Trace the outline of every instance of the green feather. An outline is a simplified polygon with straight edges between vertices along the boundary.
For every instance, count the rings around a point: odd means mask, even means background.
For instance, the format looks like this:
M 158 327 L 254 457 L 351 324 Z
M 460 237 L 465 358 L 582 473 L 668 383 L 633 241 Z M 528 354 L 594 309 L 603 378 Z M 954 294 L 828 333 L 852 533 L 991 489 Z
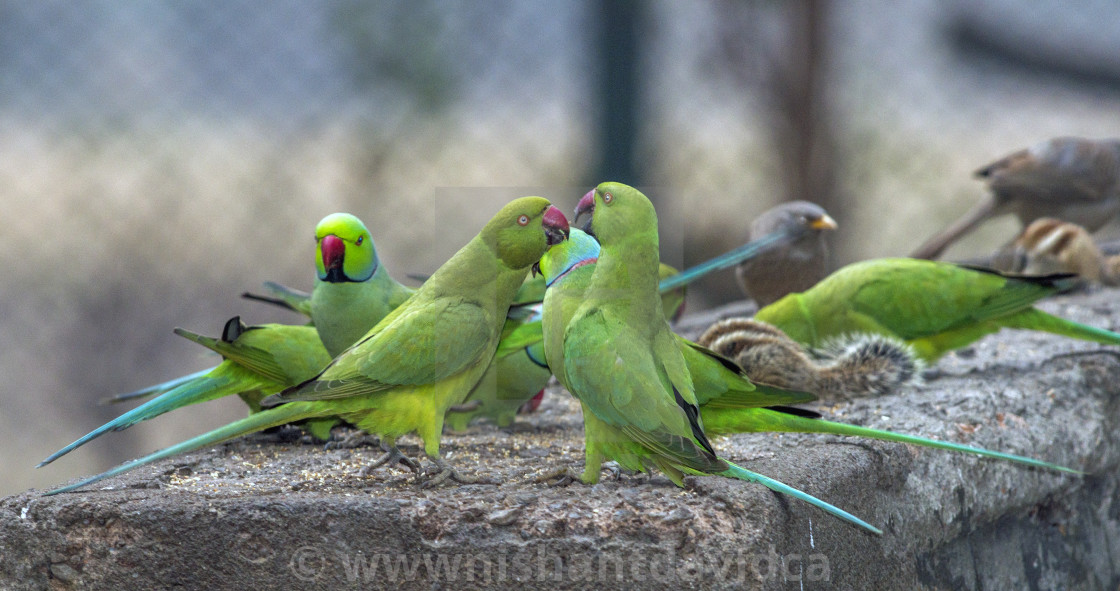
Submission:
M 398 436 L 416 431 L 425 442 L 425 452 L 439 464 L 439 437 L 446 408 L 461 401 L 481 375 L 495 351 L 506 313 L 531 264 L 542 255 L 556 231 L 567 231 L 566 222 L 544 198 L 531 197 L 515 200 L 505 207 L 483 228 L 482 232 L 451 258 L 405 303 L 391 312 L 357 343 L 347 349 L 317 375 L 264 401 L 270 406 L 292 399 L 297 401 L 256 415 L 60 490 L 70 490 L 111 475 L 119 474 L 151 461 L 294 420 L 339 417 L 382 439 L 383 444 L 393 446 Z M 253 330 L 226 327 L 242 336 L 253 335 Z
M 107 478 L 127 472 L 159 460 L 213 445 L 241 436 L 273 427 L 332 414 L 334 410 L 324 403 L 301 403 L 282 406 L 257 413 L 181 443 L 169 447 L 141 458 L 129 461 L 109 470 L 72 484 L 49 491 L 45 496 L 72 491 Z
M 227 322 L 225 334 L 233 340 L 210 338 L 177 328 L 176 333 L 217 352 L 224 357 L 223 362 L 203 375 L 195 374 L 154 398 L 108 422 L 49 456 L 36 467 L 41 467 L 108 432 L 123 430 L 138 423 L 182 407 L 235 394 L 240 395 L 253 412 L 258 411 L 261 399 L 316 375 L 330 360 L 313 327 L 274 324 L 246 327 L 241 326 L 238 316 Z
M 830 338 L 857 332 L 881 334 L 898 338 L 910 344 L 925 361 L 934 361 L 948 351 L 968 345 L 984 336 L 1006 328 L 1038 330 L 1110 345 L 1120 345 L 1120 334 L 1063 319 L 1032 308 L 1035 302 L 1064 288 L 1071 278 L 1064 275 L 1037 277 L 1008 276 L 942 262 L 913 259 L 877 259 L 849 265 L 837 271 L 806 292 L 789 295 L 760 310 L 754 318 L 777 326 L 793 339 L 812 347 L 819 347 Z

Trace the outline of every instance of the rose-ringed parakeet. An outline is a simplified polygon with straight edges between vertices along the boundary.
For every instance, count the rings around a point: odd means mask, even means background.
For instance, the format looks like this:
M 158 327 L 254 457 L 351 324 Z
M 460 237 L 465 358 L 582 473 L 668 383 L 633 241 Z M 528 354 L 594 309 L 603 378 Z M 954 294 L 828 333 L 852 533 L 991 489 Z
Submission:
M 371 236 L 363 223 L 355 215 L 336 213 L 324 217 L 316 226 L 316 287 L 311 295 L 267 282 L 271 297 L 245 295 L 289 308 L 318 319 L 315 328 L 270 324 L 245 328 L 236 317 L 227 324 L 221 339 L 208 338 L 177 327 L 175 332 L 222 355 L 224 360 L 219 366 L 108 400 L 116 402 L 159 394 L 156 398 L 114 419 L 48 457 L 40 466 L 109 431 L 117 431 L 180 407 L 238 393 L 254 413 L 260 409 L 259 400 L 315 376 L 329 361 L 411 295 L 412 290 L 394 281 L 380 264 Z M 304 424 L 317 438 L 327 439 L 334 420 L 318 419 Z
M 265 283 L 269 295 L 243 294 L 247 298 L 275 304 L 309 316 L 331 354 L 338 355 L 411 295 L 413 290 L 395 281 L 379 261 L 372 238 L 363 223 L 352 214 L 336 213 L 325 217 L 316 228 L 316 259 L 317 275 L 313 291 L 309 294 L 271 282 Z M 447 419 L 451 428 L 461 430 L 476 415 L 490 416 L 501 426 L 509 425 L 522 403 L 543 389 L 551 375 L 543 361 L 539 344 L 535 353 L 525 346 L 515 354 L 497 356 L 460 412 L 450 411 Z M 543 282 L 527 280 L 519 290 L 503 332 L 508 333 L 533 317 L 532 305 L 538 307 L 543 294 Z
M 251 413 L 258 412 L 263 398 L 315 376 L 331 359 L 322 345 L 314 327 L 273 324 L 245 326 L 237 316 L 226 323 L 220 338 L 206 337 L 177 327 L 175 333 L 219 353 L 224 359 L 218 366 L 200 375 L 193 374 L 156 397 L 108 422 L 51 455 L 37 466 L 43 466 L 98 437 L 111 431 L 118 431 L 184 406 L 236 394 L 249 406 Z M 321 419 L 304 424 L 315 437 L 327 440 L 333 420 Z
M 317 328 L 325 346 L 329 343 L 328 354 L 337 355 L 411 295 L 412 290 L 395 281 L 381 265 L 372 239 L 364 224 L 355 216 L 345 213 L 334 213 L 323 218 L 316 226 L 316 283 L 313 293 L 302 292 L 270 281 L 263 283 L 269 295 L 243 293 L 243 297 L 276 305 L 319 320 Z M 205 375 L 215 368 L 210 368 L 136 391 L 107 398 L 104 402 L 115 403 L 164 393 L 184 383 Z
M 64 492 L 160 459 L 289 422 L 311 418 L 338 417 L 379 438 L 388 452 L 370 467 L 401 460 L 415 467 L 394 447 L 397 437 L 416 431 L 424 441 L 424 451 L 442 471 L 431 481 L 437 483 L 449 477 L 464 481 L 439 457 L 440 433 L 447 408 L 462 401 L 485 370 L 496 349 L 508 308 L 530 267 L 551 245 L 563 240 L 569 230 L 566 218 L 542 197 L 524 197 L 508 203 L 485 226 L 482 231 L 433 274 L 412 296 L 313 378 L 262 401 L 268 409 L 195 438 L 125 464 L 51 493 Z
M 310 316 L 329 354 L 336 356 L 353 344 L 378 322 L 412 295 L 414 290 L 397 282 L 380 262 L 371 234 L 360 219 L 348 213 L 333 213 L 323 218 L 316 226 L 316 279 L 310 295 L 271 282 L 265 283 L 271 296 L 260 296 L 247 293 L 244 297 L 270 302 Z
M 907 346 L 877 335 L 860 337 L 851 344 L 842 362 L 825 364 L 809 359 L 800 346 L 772 326 L 750 319 L 729 319 L 712 326 L 700 339 L 719 350 L 715 351 L 677 336 L 677 341 L 692 379 L 705 433 L 710 436 L 743 432 L 785 431 L 856 436 L 914 444 L 969 453 L 1058 470 L 1070 470 L 1038 460 L 957 444 L 821 420 L 818 413 L 785 405 L 813 400 L 813 394 L 849 394 L 857 389 L 882 394 L 882 388 L 896 387 L 909 380 L 920 366 Z M 551 335 L 562 334 L 586 296 L 600 251 L 594 238 L 574 227 L 568 240 L 547 252 L 538 264 L 548 287 L 546 294 L 545 332 Z M 561 354 L 553 368 L 558 374 L 567 371 Z M 838 384 L 842 378 L 853 383 Z
M 395 281 L 381 265 L 371 236 L 360 219 L 348 213 L 333 213 L 324 218 L 316 225 L 316 284 L 311 294 L 269 281 L 264 283 L 268 296 L 244 292 L 243 297 L 276 305 L 319 320 L 317 327 L 329 354 L 336 355 L 359 338 L 389 312 L 409 297 L 413 290 Z M 214 370 L 210 368 L 136 391 L 107 398 L 104 402 L 114 403 L 160 394 Z
M 513 307 L 492 365 L 461 408 L 454 407 L 448 412 L 447 423 L 452 429 L 463 430 L 473 417 L 484 416 L 491 418 L 500 426 L 509 425 L 520 408 L 543 395 L 543 389 L 552 373 L 545 359 L 541 323 L 541 302 L 545 289 L 544 278 L 537 276 L 527 280 L 518 296 L 518 302 L 526 305 Z M 711 272 L 729 268 L 766 250 L 798 238 L 800 229 L 780 228 L 773 232 L 715 258 L 680 272 L 663 262 L 659 266 L 659 288 L 662 309 L 666 318 L 675 321 L 683 311 L 687 284 Z M 578 233 L 578 246 L 568 240 L 562 246 L 575 249 L 582 258 L 598 257 L 599 243 L 576 228 L 573 233 Z
M 837 516 L 878 533 L 878 529 L 847 512 L 786 485 L 726 461 L 717 455 L 704 432 L 690 374 L 678 341 L 665 318 L 658 296 L 658 237 L 656 212 L 649 200 L 636 189 L 617 183 L 603 183 L 580 200 L 576 215 L 591 213 L 589 230 L 601 243 L 601 251 L 584 298 L 560 335 L 553 331 L 548 316 L 556 312 L 546 294 L 544 325 L 546 358 L 563 358 L 562 369 L 554 371 L 558 379 L 581 403 L 584 418 L 586 465 L 581 479 L 586 483 L 597 483 L 603 460 L 614 460 L 623 469 L 645 471 L 656 467 L 678 486 L 683 486 L 683 475 L 720 475 L 763 484 L 769 488 L 795 496 Z
M 966 267 L 944 262 L 900 258 L 863 261 L 843 267 L 804 293 L 790 294 L 757 312 L 755 318 L 778 327 L 794 340 L 812 347 L 822 347 L 828 339 L 850 333 L 874 333 L 895 337 L 911 345 L 922 359 L 932 362 L 950 350 L 962 347 L 1003 328 L 1031 329 L 1112 345 L 1120 345 L 1120 334 L 1063 319 L 1034 308 L 1035 302 L 1062 289 L 1076 279 L 1069 276 L 1007 276 L 994 271 Z
M 541 395 L 552 373 L 545 358 L 541 317 L 542 305 L 539 300 L 535 304 L 511 308 L 496 355 L 486 373 L 461 407 L 451 407 L 445 420 L 451 429 L 461 431 L 476 417 L 488 417 L 500 427 L 510 426 L 520 408 Z M 683 308 L 686 288 L 682 285 L 662 292 L 661 300 L 667 318 L 675 318 Z M 661 278 L 676 275 L 676 269 L 662 263 L 660 267 Z M 533 277 L 534 289 L 538 283 L 540 287 L 538 297 L 544 297 L 543 277 Z M 531 291 L 523 290 L 528 293 L 538 293 L 535 289 Z

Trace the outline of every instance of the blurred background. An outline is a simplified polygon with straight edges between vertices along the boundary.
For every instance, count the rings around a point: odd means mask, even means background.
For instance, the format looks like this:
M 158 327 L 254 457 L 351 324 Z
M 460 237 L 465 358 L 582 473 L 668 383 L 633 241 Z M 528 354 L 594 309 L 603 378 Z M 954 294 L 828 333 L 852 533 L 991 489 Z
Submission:
M 104 0 L 0 3 L 0 256 L 4 266 L 0 292 L 0 474 L 0 495 L 62 483 L 212 428 L 245 413 L 238 400 L 195 406 L 100 439 L 40 471 L 32 468 L 41 458 L 121 412 L 96 400 L 211 366 L 218 360 L 170 332 L 175 325 L 214 336 L 235 313 L 250 323 L 300 321 L 296 316 L 238 299 L 266 279 L 309 290 L 313 282 L 314 224 L 327 213 L 347 210 L 365 219 L 385 265 L 396 276 L 430 272 L 461 246 L 506 199 L 541 193 L 570 213 L 581 193 L 603 179 L 646 187 L 661 211 L 664 259 L 688 265 L 742 243 L 752 217 L 784 199 L 806 199 L 823 204 L 842 227 L 833 238 L 834 266 L 863 258 L 906 254 L 985 194 L 971 171 L 1010 152 L 1056 135 L 1120 136 L 1120 19 L 1111 0 L 1060 0 L 745 1 L 479 0 L 468 3 L 433 0 L 124 3 Z M 953 247 L 948 257 L 988 252 L 1015 235 L 1015 221 L 995 220 Z M 731 272 L 692 289 L 690 311 L 740 298 Z

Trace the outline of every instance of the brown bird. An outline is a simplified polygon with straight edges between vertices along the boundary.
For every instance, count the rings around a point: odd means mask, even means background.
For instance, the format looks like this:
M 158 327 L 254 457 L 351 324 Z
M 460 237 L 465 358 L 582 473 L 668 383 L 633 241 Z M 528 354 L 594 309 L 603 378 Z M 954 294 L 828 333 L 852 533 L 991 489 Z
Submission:
M 991 193 L 971 210 L 944 230 L 926 241 L 911 256 L 915 258 L 933 259 L 939 257 L 950 244 L 988 218 L 1008 213 L 1015 214 L 1024 226 L 1041 217 L 1052 217 L 1078 224 L 1091 232 L 1098 230 L 1120 212 L 1120 141 L 1063 137 L 1051 139 L 1007 156 L 976 171 L 975 176 L 986 181 Z
M 992 258 L 991 266 L 999 271 L 1030 275 L 1045 275 L 1063 273 L 1077 274 L 1087 282 L 1098 282 L 1108 285 L 1120 285 L 1120 256 L 1105 256 L 1088 232 L 1079 225 L 1052 218 L 1040 218 L 1031 223 L 1013 242 L 1003 248 Z
M 827 345 L 820 359 L 812 358 L 802 346 L 773 325 L 748 318 L 730 318 L 714 323 L 696 342 L 733 360 L 741 366 L 752 381 L 786 389 L 814 393 L 823 401 L 849 400 L 856 397 L 886 395 L 907 384 L 915 382 L 923 366 L 911 348 L 900 341 L 879 335 L 850 335 Z
M 837 229 L 837 223 L 818 205 L 804 201 L 790 201 L 772 208 L 760 215 L 751 225 L 748 240 L 756 240 L 768 234 L 781 230 L 793 230 L 801 232 L 795 239 L 761 254 L 740 264 L 736 270 L 740 285 L 746 295 L 756 301 L 759 307 L 763 307 L 790 293 L 803 291 L 813 286 L 829 273 L 828 248 L 824 231 Z

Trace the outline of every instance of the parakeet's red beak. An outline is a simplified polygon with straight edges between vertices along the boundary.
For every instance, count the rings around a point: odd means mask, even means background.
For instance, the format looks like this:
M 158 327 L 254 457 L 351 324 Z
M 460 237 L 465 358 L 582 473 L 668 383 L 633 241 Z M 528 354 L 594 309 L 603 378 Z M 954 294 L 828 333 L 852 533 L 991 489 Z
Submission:
M 324 237 L 320 242 L 320 247 L 323 265 L 326 270 L 336 269 L 340 269 L 344 263 L 345 247 L 344 242 L 338 237 L 332 234 Z
M 576 207 L 574 220 L 577 225 L 581 216 L 585 213 L 590 213 L 593 215 L 595 204 L 594 200 L 595 190 L 593 189 L 580 199 Z M 584 228 L 585 232 L 589 228 Z
M 544 213 L 542 220 L 546 235 L 548 246 L 560 243 L 568 238 L 570 230 L 569 224 L 567 219 L 559 209 L 554 206 L 550 206 Z

